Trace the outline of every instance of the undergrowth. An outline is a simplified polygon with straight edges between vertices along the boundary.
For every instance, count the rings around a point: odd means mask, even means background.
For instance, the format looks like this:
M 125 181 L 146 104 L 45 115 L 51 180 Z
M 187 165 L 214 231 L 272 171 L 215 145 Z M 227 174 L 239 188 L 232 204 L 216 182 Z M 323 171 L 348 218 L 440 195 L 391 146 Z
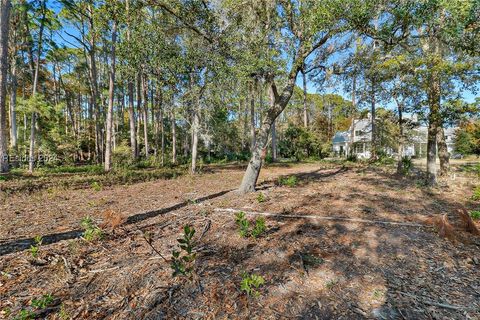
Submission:
M 90 216 L 85 216 L 87 217 L 82 218 L 81 223 L 82 228 L 84 229 L 83 238 L 87 241 L 89 242 L 102 239 L 104 234 L 103 235 L 103 230 L 99 227 L 98 227 Z
M 278 180 L 278 185 L 283 186 L 294 187 L 298 184 L 298 180 L 296 176 L 289 176 L 287 177 L 280 177 Z
M 243 272 L 242 274 L 242 278 L 240 286 L 240 290 L 243 291 L 249 296 L 257 297 L 260 296 L 260 291 L 258 290 L 261 286 L 265 284 L 265 281 L 263 277 L 259 275 L 251 274 L 246 273 L 248 272 Z
M 259 217 L 254 220 L 252 229 L 250 226 L 250 221 L 246 217 L 245 212 L 238 212 L 235 217 L 236 224 L 239 228 L 239 234 L 243 237 L 251 237 L 255 239 L 261 236 L 266 230 L 265 217 Z
M 196 257 L 196 253 L 193 252 L 195 245 L 193 241 L 193 237 L 195 233 L 195 229 L 193 227 L 186 225 L 183 230 L 184 230 L 184 234 L 182 238 L 177 239 L 177 241 L 181 250 L 180 251 L 174 250 L 172 251 L 171 268 L 173 270 L 172 275 L 173 277 L 180 276 L 190 276 L 193 274 Z

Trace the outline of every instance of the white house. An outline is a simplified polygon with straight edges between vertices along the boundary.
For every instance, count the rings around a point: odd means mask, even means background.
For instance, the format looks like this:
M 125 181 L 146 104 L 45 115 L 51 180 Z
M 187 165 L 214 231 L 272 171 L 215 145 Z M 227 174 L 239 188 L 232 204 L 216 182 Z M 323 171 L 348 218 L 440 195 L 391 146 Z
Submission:
M 338 156 L 345 156 L 350 154 L 350 148 L 353 146 L 353 154 L 360 158 L 370 158 L 371 154 L 372 129 L 370 115 L 365 119 L 355 119 L 350 127 L 347 131 L 340 132 L 336 132 L 332 141 L 334 154 Z M 403 156 L 418 157 L 425 157 L 427 150 L 427 134 L 428 130 L 427 126 L 420 124 L 417 120 L 416 114 L 410 117 L 406 117 L 416 126 L 409 133 L 410 138 L 404 147 Z M 455 128 L 444 128 L 445 137 L 449 154 L 454 151 Z M 397 151 L 387 148 L 384 151 L 388 154 L 393 155 Z M 353 137 L 353 144 L 351 142 Z

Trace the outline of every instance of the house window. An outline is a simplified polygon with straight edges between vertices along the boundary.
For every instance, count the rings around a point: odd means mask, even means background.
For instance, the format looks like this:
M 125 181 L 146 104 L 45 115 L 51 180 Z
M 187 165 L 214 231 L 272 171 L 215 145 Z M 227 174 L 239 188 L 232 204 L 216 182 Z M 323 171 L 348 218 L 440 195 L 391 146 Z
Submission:
M 356 144 L 354 149 L 356 154 L 363 153 L 364 149 L 364 146 L 361 142 L 360 144 Z
M 363 132 L 360 130 L 356 130 L 355 132 L 355 136 L 359 136 L 363 135 Z

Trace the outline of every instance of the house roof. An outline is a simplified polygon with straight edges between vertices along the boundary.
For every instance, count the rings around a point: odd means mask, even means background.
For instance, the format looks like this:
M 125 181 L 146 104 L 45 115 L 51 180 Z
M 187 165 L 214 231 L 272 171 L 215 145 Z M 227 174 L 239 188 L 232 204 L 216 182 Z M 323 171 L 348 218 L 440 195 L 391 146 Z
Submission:
M 348 141 L 348 132 L 344 131 L 342 132 L 336 132 L 333 138 L 333 143 L 344 143 Z

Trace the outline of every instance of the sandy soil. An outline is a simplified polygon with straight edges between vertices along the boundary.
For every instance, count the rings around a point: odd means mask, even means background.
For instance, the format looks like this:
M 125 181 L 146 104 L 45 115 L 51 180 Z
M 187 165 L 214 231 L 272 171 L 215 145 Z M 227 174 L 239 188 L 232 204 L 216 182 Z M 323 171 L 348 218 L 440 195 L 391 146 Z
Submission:
M 14 317 L 23 309 L 32 311 L 41 318 L 62 319 L 400 319 L 480 319 L 480 258 L 478 238 L 463 232 L 455 210 L 461 206 L 476 210 L 480 204 L 470 200 L 473 186 L 478 183 L 478 178 L 458 174 L 445 186 L 432 189 L 423 187 L 415 178 L 399 179 L 388 168 L 311 163 L 292 166 L 272 166 L 262 171 L 258 192 L 246 195 L 234 192 L 242 177 L 242 168 L 234 166 L 214 167 L 203 175 L 106 188 L 100 191 L 51 189 L 30 194 L 16 194 L 6 197 L 2 206 L 0 233 L 0 318 Z M 195 272 L 191 278 L 172 278 L 169 261 L 185 224 L 195 227 Z M 232 208 L 236 210 L 282 214 L 281 217 L 266 216 L 267 231 L 257 239 L 240 237 L 233 212 L 220 210 Z M 105 227 L 105 238 L 90 243 L 81 238 L 80 219 L 88 214 Z M 260 275 L 266 280 L 258 297 L 249 297 L 239 289 L 243 272 Z M 456 240 L 442 239 L 429 221 L 446 213 L 455 228 Z M 422 225 L 416 226 L 300 218 L 295 215 L 345 218 Z M 35 234 L 45 237 L 38 258 L 33 259 L 28 249 Z M 31 306 L 32 299 L 51 294 L 55 299 L 49 306 L 37 309 Z M 276 185 L 278 176 L 297 176 L 298 184 L 293 187 Z M 261 192 L 266 201 L 257 201 Z M 114 212 L 105 221 L 105 212 Z M 247 214 L 252 223 L 256 216 Z

